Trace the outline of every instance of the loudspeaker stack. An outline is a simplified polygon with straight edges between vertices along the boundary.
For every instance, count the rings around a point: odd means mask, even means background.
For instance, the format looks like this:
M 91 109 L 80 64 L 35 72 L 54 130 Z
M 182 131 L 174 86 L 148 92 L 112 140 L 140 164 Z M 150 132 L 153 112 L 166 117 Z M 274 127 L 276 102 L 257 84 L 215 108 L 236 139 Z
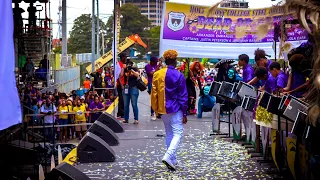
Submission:
M 90 180 L 90 178 L 82 172 L 74 167 L 75 166 L 70 165 L 67 163 L 63 162 L 49 172 L 47 176 L 46 174 L 46 180 L 81 180 Z
M 119 137 L 114 133 L 123 133 L 124 131 L 123 127 L 117 119 L 111 115 L 107 113 L 103 113 L 88 130 L 85 136 L 81 140 L 77 148 L 77 152 L 78 162 L 82 163 L 101 162 L 114 162 L 116 157 L 115 158 L 115 153 L 110 146 L 115 146 L 119 144 Z

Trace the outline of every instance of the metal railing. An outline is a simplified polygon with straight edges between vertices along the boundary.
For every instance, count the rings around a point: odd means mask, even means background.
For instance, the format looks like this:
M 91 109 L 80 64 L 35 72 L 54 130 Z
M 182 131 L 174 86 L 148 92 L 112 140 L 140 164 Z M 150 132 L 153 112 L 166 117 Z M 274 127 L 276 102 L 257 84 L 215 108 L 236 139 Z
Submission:
M 92 58 L 92 53 L 82 53 L 80 54 L 76 54 L 77 65 L 78 64 L 82 64 L 86 63 L 91 62 Z M 96 60 L 98 56 L 96 54 L 95 56 L 95 60 Z

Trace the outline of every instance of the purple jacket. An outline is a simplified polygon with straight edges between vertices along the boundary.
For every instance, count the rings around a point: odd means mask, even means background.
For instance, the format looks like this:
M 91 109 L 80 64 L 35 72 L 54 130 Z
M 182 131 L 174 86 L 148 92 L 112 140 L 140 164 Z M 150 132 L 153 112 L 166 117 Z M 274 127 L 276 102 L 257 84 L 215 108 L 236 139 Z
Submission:
M 186 81 L 183 74 L 181 73 L 172 66 L 167 67 L 162 69 L 154 73 L 152 85 L 151 97 L 151 101 L 152 109 L 156 112 L 160 114 L 169 114 L 178 112 L 180 109 L 183 113 L 185 117 L 187 113 L 188 101 L 188 94 L 186 85 Z

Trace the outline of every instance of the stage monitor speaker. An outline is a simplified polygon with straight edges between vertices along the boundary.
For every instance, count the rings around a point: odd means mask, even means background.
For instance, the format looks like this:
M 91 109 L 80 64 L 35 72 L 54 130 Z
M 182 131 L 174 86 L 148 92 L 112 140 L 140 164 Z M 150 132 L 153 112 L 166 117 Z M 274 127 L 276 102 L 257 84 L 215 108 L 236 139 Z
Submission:
M 98 136 L 90 132 L 87 132 L 85 136 L 81 139 L 77 148 L 77 153 L 78 161 L 81 163 L 102 162 L 114 162 L 115 160 L 115 153 L 111 147 L 102 139 Z
M 98 121 L 106 125 L 107 126 L 116 133 L 120 133 L 124 132 L 124 130 L 121 124 L 120 123 L 115 117 L 108 113 L 102 113 L 97 120 Z
M 111 146 L 115 146 L 119 144 L 119 139 L 117 135 L 108 127 L 99 121 L 95 121 L 95 123 L 89 128 L 88 132 L 90 132 L 98 136 Z
M 45 179 L 48 180 L 81 180 L 90 180 L 90 178 L 82 172 L 73 166 L 67 163 L 63 162 L 52 170 L 52 171 L 47 174 Z

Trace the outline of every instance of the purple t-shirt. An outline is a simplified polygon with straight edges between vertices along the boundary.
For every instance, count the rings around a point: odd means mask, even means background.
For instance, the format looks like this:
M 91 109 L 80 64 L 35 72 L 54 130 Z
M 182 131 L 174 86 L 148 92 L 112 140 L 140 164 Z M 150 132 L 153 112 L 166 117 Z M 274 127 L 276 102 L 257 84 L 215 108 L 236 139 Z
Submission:
M 265 91 L 271 94 L 272 93 L 277 89 L 276 78 L 273 77 L 269 71 L 268 73 L 268 79 L 266 80 L 264 86 L 265 86 L 264 90 L 265 88 Z
M 271 60 L 268 60 L 267 67 L 268 71 L 269 69 L 269 68 L 272 62 Z
M 285 88 L 287 85 L 288 79 L 288 75 L 286 74 L 282 71 L 281 71 L 276 78 L 276 81 L 277 87 L 281 88 Z
M 252 80 L 255 76 L 254 74 L 254 70 L 251 65 L 248 64 L 243 70 L 243 82 L 247 83 Z
M 104 107 L 100 101 L 97 105 L 95 102 L 93 102 L 89 105 L 89 109 L 93 109 L 97 108 L 100 109 L 104 108 Z M 103 113 L 99 112 L 95 112 L 97 113 L 92 113 L 91 116 L 92 120 L 91 118 L 91 122 L 93 122 L 99 118 L 99 116 Z
M 106 88 L 113 88 L 112 80 L 111 76 L 105 76 L 104 80 L 106 85 Z
M 153 76 L 150 76 L 149 73 L 155 72 L 156 68 L 157 70 L 157 65 L 152 66 L 151 64 L 147 64 L 145 67 L 145 70 L 147 74 L 148 78 L 148 83 L 152 83 Z
M 306 81 L 306 80 L 305 76 L 301 73 L 298 72 L 294 70 L 292 70 L 292 80 L 290 90 L 293 90 L 299 87 L 305 83 Z M 298 98 L 301 98 L 304 92 L 294 92 L 296 93 L 292 93 L 291 95 Z

